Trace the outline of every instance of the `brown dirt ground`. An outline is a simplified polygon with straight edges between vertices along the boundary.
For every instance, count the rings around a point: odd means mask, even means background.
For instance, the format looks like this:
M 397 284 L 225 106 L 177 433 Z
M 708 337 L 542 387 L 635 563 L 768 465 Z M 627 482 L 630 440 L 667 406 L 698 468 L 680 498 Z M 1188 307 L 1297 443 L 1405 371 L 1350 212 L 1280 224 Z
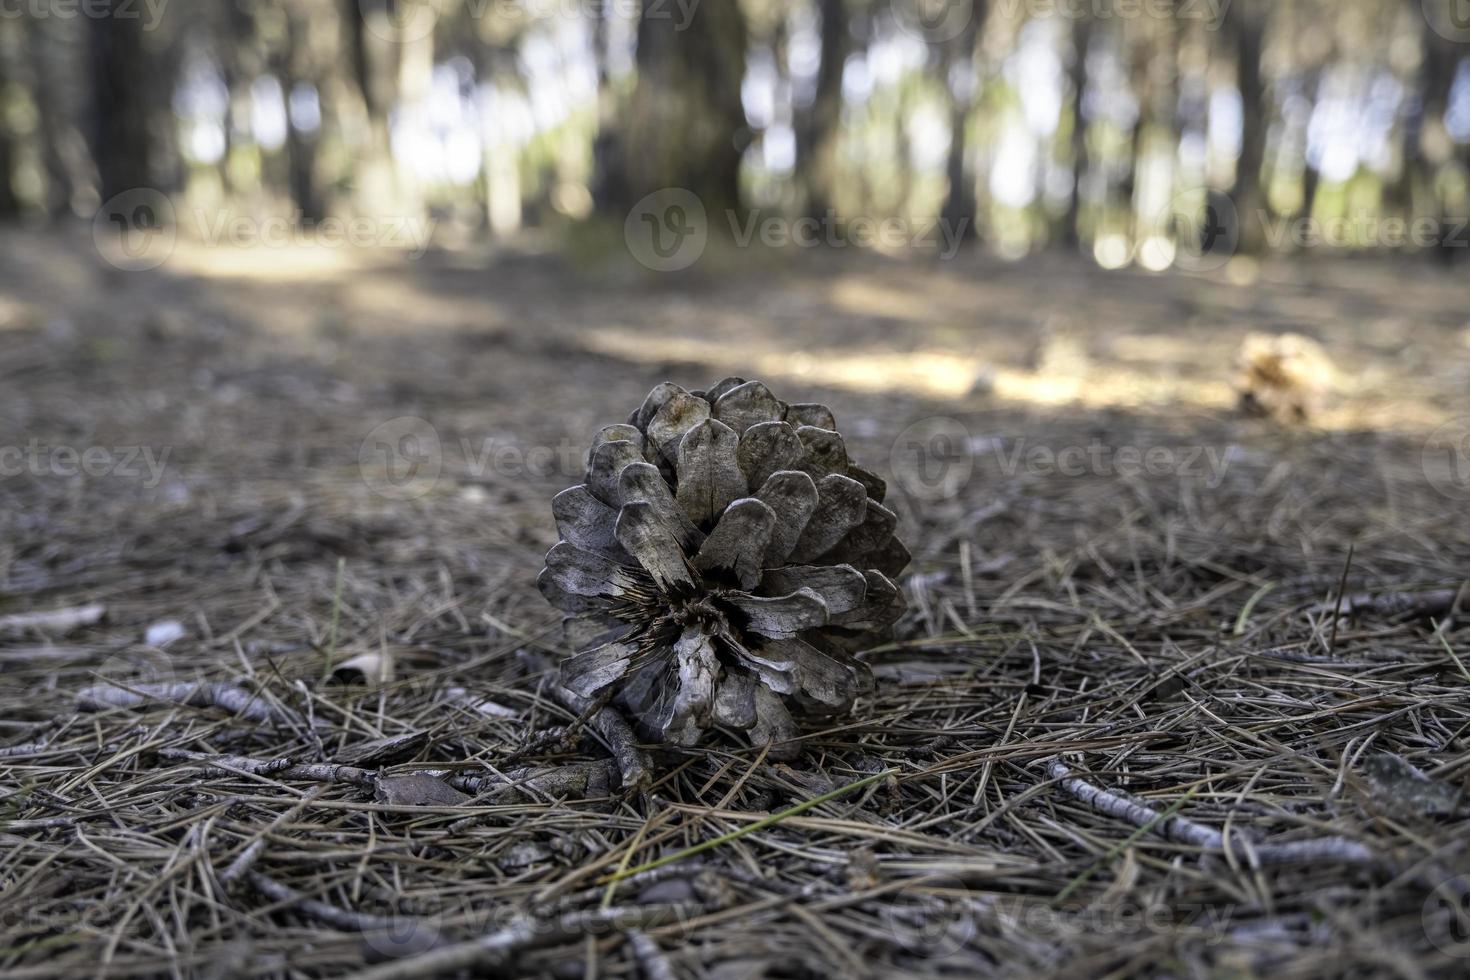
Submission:
M 0 641 L 0 976 L 309 976 L 347 973 L 435 934 L 456 941 L 491 934 L 518 915 L 583 917 L 565 935 L 549 930 L 504 973 L 533 975 L 783 977 L 942 975 L 1464 976 L 1469 879 L 1470 633 L 1465 622 L 1365 608 L 1334 623 L 1330 603 L 1346 566 L 1350 594 L 1457 588 L 1470 577 L 1469 489 L 1424 468 L 1429 433 L 1470 411 L 1470 323 L 1463 282 L 1418 264 L 1347 260 L 1233 266 L 1208 276 L 1108 273 L 1060 256 L 1007 265 L 971 257 L 944 264 L 839 254 L 751 256 L 690 277 L 638 274 L 609 259 L 590 272 L 538 246 L 425 256 L 182 249 L 162 271 L 124 274 L 98 261 L 88 237 L 10 232 L 0 238 L 0 446 L 34 447 L 41 471 L 0 477 L 0 616 L 103 603 L 104 619 L 72 630 L 13 630 Z M 548 498 L 579 478 L 577 454 L 598 426 L 623 419 L 657 380 L 701 387 L 729 373 L 765 379 L 783 398 L 830 403 L 856 457 L 885 474 L 915 560 L 903 582 L 912 606 L 895 643 L 871 653 L 881 686 L 848 720 L 808 733 L 801 763 L 770 766 L 734 742 L 660 757 L 665 776 L 648 795 L 527 791 L 417 809 L 376 802 L 371 784 L 204 767 L 184 753 L 330 764 L 366 741 L 425 731 L 385 773 L 444 769 L 494 782 L 507 766 L 561 767 L 606 757 L 590 737 L 567 747 L 534 735 L 570 722 L 517 651 L 557 648 L 556 618 L 532 584 L 553 534 Z M 1289 429 L 1234 413 L 1232 354 L 1249 330 L 1296 331 L 1321 340 L 1339 369 L 1335 397 L 1310 427 Z M 98 682 L 227 681 L 306 725 L 175 703 L 83 713 L 76 694 Z M 655 950 L 617 926 L 586 924 L 607 893 L 598 876 L 704 841 L 862 776 L 891 769 L 882 781 L 622 885 L 607 900 L 644 923 Z M 1053 777 L 1058 759 L 1091 783 L 1228 834 L 1225 853 L 1100 812 Z M 433 427 L 419 481 L 384 494 L 370 433 L 426 432 L 407 416 Z M 1045 456 L 1072 447 L 1169 451 L 1159 472 L 1060 472 Z M 65 475 L 65 448 L 168 453 L 162 473 Z M 1331 835 L 1363 850 L 1278 862 L 1255 849 Z M 329 682 L 333 666 L 366 654 L 394 664 L 384 683 Z M 914 442 L 912 424 L 934 418 L 965 445 Z M 256 842 L 255 877 L 232 885 L 223 871 Z M 149 627 L 172 619 L 184 634 L 161 648 L 144 642 Z

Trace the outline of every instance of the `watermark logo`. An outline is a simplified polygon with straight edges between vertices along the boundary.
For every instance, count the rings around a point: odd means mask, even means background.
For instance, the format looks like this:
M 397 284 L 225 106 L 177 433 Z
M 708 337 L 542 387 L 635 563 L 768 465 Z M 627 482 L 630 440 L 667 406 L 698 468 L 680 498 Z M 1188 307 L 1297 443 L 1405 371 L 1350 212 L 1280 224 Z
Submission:
M 123 271 L 145 271 L 162 265 L 173 252 L 177 238 L 176 216 L 172 203 L 166 195 L 156 189 L 143 187 L 125 191 L 110 198 L 94 216 L 92 232 L 95 247 L 106 262 Z
M 376 921 L 364 929 L 362 940 L 369 962 L 379 962 L 402 959 L 421 954 L 446 942 L 444 932 L 438 915 L 420 916 L 395 912 L 385 916 L 376 916 Z
M 973 471 L 974 459 L 970 448 L 971 434 L 966 426 L 954 418 L 938 416 L 919 420 L 903 430 L 893 444 L 890 451 L 891 472 L 904 490 L 920 501 L 937 501 L 952 498 L 967 484 Z
M 1470 0 L 1421 0 L 1423 14 L 1432 30 L 1445 39 L 1458 43 L 1470 42 Z
M 977 931 L 977 915 L 982 909 L 964 882 L 957 877 L 946 875 L 927 875 L 899 889 L 882 907 L 880 914 L 889 931 L 901 946 L 928 959 L 942 959 L 961 950 L 973 940 Z
M 1421 467 L 1428 481 L 1435 490 L 1448 498 L 1461 500 L 1470 499 L 1470 416 L 1460 416 L 1440 426 L 1429 435 L 1421 449 Z
M 901 30 L 920 41 L 931 44 L 941 44 L 959 37 L 969 25 L 974 15 L 975 5 L 969 0 L 891 0 L 890 7 L 895 21 Z
M 107 657 L 95 670 L 92 682 L 96 685 L 117 688 L 128 691 L 138 691 L 153 685 L 171 684 L 177 679 L 172 659 L 162 648 L 149 645 L 138 645 L 129 647 Z
M 430 422 L 416 416 L 401 416 L 374 426 L 359 446 L 358 462 L 362 479 L 373 492 L 388 499 L 402 501 L 421 497 L 434 489 L 442 472 L 443 462 L 442 444 L 438 432 Z
M 1422 907 L 1422 920 L 1426 936 L 1444 954 L 1459 958 L 1470 958 L 1470 877 L 1456 876 L 1443 881 L 1428 894 Z
M 831 208 L 823 214 L 793 218 L 756 209 L 743 213 L 728 208 L 722 215 L 728 226 L 729 241 L 742 250 L 757 244 L 769 248 L 868 248 L 932 252 L 944 261 L 956 257 L 970 229 L 970 218 L 951 221 L 945 217 L 915 221 L 893 216 L 878 218 L 862 215 L 843 217 Z M 644 197 L 628 214 L 624 227 L 625 243 L 635 259 L 647 268 L 657 271 L 680 271 L 694 264 L 706 250 L 711 220 L 698 196 L 683 188 L 667 188 Z
M 432 34 L 439 20 L 439 0 L 358 0 L 358 5 L 364 27 L 372 36 L 383 42 L 409 44 L 423 40 Z
M 1207 272 L 1222 268 L 1237 251 L 1240 243 L 1240 218 L 1232 200 L 1226 195 L 1209 191 L 1201 204 L 1198 191 L 1177 193 L 1171 201 L 1162 223 L 1175 243 L 1174 264 L 1188 271 Z
M 636 203 L 625 220 L 624 231 L 625 242 L 630 252 L 639 263 L 654 271 L 665 272 L 683 270 L 694 264 L 704 252 L 708 238 L 708 218 L 702 201 L 690 190 L 675 187 L 658 190 L 646 196 Z

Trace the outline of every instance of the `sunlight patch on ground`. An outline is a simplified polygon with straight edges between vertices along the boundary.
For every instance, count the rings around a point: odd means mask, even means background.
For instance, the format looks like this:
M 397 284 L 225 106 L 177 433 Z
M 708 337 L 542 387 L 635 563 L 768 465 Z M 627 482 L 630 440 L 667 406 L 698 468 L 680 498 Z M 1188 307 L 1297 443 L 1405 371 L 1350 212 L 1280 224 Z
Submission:
M 19 329 L 31 326 L 36 314 L 34 310 L 27 305 L 4 296 L 0 296 L 0 331 L 11 329 Z
M 275 282 L 319 282 L 324 279 L 343 276 L 368 264 L 361 253 L 352 249 L 321 244 L 301 244 L 249 247 L 222 247 L 180 238 L 174 245 L 166 265 L 169 271 L 212 278 L 233 278 L 265 280 Z
M 939 350 L 873 350 L 751 351 L 742 346 L 689 338 L 648 336 L 647 331 L 608 328 L 582 332 L 581 343 L 590 350 L 624 359 L 646 362 L 687 361 L 726 371 L 734 364 L 763 377 L 791 379 L 864 391 L 884 391 L 953 399 L 986 390 L 1000 400 L 1051 406 L 1073 404 L 1096 408 L 1185 403 L 1199 407 L 1226 408 L 1235 401 L 1228 383 L 1187 381 L 1150 372 L 1108 369 L 1104 376 L 1053 373 L 1045 375 L 1013 368 L 996 368 L 979 359 Z
M 864 391 L 899 391 L 949 398 L 962 396 L 971 390 L 983 367 L 979 362 L 950 353 L 917 351 L 876 351 L 868 353 L 829 350 L 793 351 L 751 351 L 729 344 L 679 337 L 651 337 L 644 331 L 608 328 L 583 332 L 581 342 L 586 349 L 632 361 L 652 362 L 681 361 L 725 368 L 737 362 L 761 377 L 795 379 Z
M 1188 343 L 1160 337 L 1119 338 L 1124 349 L 1138 364 L 1090 361 L 1068 370 L 1037 371 L 988 363 L 981 358 L 933 348 L 912 350 L 821 348 L 804 351 L 754 348 L 749 337 L 739 343 L 671 336 L 651 336 L 648 329 L 610 328 L 580 330 L 578 342 L 586 349 L 625 360 L 647 363 L 685 362 L 720 371 L 824 385 L 864 392 L 883 392 L 949 400 L 978 397 L 1048 408 L 1071 406 L 1087 410 L 1177 407 L 1186 411 L 1235 412 L 1238 403 L 1232 358 L 1224 358 L 1212 369 Z M 1344 383 L 1307 428 L 1319 431 L 1377 431 L 1422 434 L 1444 423 L 1444 411 L 1425 401 L 1361 390 L 1349 380 Z
M 832 306 L 838 311 L 867 317 L 878 316 L 900 321 L 927 322 L 933 318 L 932 293 L 913 289 L 901 289 L 888 285 L 882 285 L 872 280 L 854 277 L 843 277 L 832 285 L 828 298 Z

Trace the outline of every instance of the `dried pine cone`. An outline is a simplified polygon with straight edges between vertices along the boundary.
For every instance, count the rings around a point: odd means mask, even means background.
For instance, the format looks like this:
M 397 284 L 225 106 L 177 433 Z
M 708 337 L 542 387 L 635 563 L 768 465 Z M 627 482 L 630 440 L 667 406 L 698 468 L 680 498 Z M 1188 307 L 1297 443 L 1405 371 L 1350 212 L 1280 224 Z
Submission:
M 537 585 L 552 604 L 568 614 L 564 627 L 575 654 L 562 664 L 562 684 L 585 698 L 606 697 L 634 721 L 644 739 L 691 746 L 712 726 L 744 731 L 755 746 L 773 742 L 774 756 L 795 754 L 793 711 L 816 715 L 841 714 L 871 686 L 871 672 L 850 654 L 882 638 L 905 609 L 902 594 L 891 580 L 909 563 L 909 552 L 894 535 L 896 516 L 881 504 L 886 487 L 879 477 L 851 463 L 832 414 L 824 405 L 782 403 L 760 382 L 729 377 L 706 392 L 691 392 L 671 383 L 658 384 L 625 424 L 605 426 L 594 439 L 585 483 L 556 495 L 552 508 L 561 539 L 550 551 Z
M 1246 336 L 1237 354 L 1237 388 L 1240 407 L 1247 414 L 1268 417 L 1285 424 L 1308 423 L 1325 408 L 1334 385 L 1334 367 L 1324 348 L 1315 340 L 1295 333 L 1273 335 L 1254 332 Z

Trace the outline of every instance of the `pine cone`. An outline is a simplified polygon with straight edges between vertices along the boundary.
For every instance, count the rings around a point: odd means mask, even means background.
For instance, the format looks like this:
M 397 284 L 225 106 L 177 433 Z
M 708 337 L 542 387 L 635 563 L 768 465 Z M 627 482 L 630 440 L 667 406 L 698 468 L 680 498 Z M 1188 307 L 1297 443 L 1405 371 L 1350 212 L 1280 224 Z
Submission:
M 773 756 L 796 754 L 796 729 L 791 712 L 818 716 L 845 713 L 872 684 L 870 669 L 851 655 L 887 635 L 905 606 L 893 579 L 909 563 L 909 552 L 895 536 L 896 516 L 882 505 L 885 482 L 850 461 L 832 414 L 824 405 L 782 403 L 760 382 L 728 377 L 705 393 L 660 383 L 624 424 L 605 426 L 593 440 L 585 482 L 554 497 L 553 512 L 561 539 L 551 550 L 537 584 L 550 603 L 565 612 L 567 640 L 576 653 L 561 664 L 562 684 L 583 698 L 609 697 L 647 740 L 692 746 L 713 726 L 745 732 L 753 745 L 773 743 Z

